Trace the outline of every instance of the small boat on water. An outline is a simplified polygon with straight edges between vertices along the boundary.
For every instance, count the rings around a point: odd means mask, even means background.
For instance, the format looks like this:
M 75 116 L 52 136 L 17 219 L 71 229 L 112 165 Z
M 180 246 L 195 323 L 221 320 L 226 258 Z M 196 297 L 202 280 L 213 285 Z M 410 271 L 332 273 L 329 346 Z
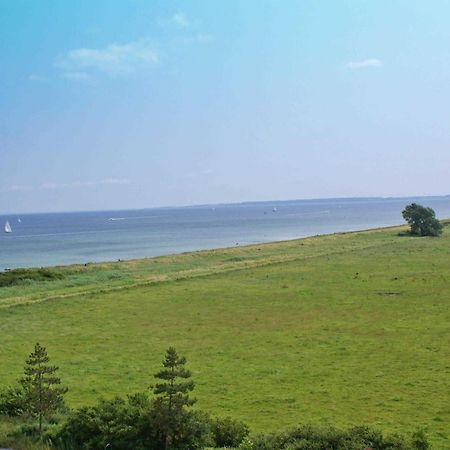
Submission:
M 4 228 L 4 232 L 7 233 L 12 233 L 12 229 L 9 223 L 9 221 L 6 221 Z
M 21 223 L 22 222 L 20 218 L 18 218 L 17 221 L 19 223 Z

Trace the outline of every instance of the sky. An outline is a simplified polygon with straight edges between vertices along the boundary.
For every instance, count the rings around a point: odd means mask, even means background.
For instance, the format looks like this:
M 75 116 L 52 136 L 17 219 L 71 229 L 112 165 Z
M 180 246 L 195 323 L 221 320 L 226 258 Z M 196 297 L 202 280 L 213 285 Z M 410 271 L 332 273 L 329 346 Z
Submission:
M 180 0 L 39 0 L 0 0 L 0 213 L 135 208 L 229 202 L 335 197 L 433 195 L 449 194 L 450 152 L 450 3 L 445 0 Z

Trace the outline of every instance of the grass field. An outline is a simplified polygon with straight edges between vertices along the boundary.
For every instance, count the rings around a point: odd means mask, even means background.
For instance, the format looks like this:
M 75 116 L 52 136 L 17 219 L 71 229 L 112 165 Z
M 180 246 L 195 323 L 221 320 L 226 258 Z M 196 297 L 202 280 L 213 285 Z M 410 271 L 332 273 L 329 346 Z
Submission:
M 200 252 L 128 262 L 56 268 L 62 278 L 0 288 L 0 386 L 11 385 L 21 374 L 24 361 L 37 340 L 46 346 L 53 362 L 60 366 L 60 374 L 69 391 L 67 398 L 71 407 L 91 403 L 99 397 L 145 390 L 153 383 L 152 375 L 158 369 L 165 350 L 170 344 L 187 357 L 197 385 L 195 391 L 199 407 L 220 415 L 229 415 L 244 420 L 255 432 L 282 429 L 301 422 L 341 425 L 368 424 L 384 430 L 406 432 L 422 427 L 427 431 L 436 449 L 450 449 L 450 226 L 441 238 L 399 237 L 397 228 L 316 237 L 307 239 L 239 248 Z

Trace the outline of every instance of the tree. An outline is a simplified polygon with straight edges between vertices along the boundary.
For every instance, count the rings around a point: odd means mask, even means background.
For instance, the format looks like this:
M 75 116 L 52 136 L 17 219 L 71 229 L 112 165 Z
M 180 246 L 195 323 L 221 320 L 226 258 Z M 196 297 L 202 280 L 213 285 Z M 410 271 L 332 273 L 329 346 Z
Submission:
M 61 380 L 55 374 L 59 367 L 48 365 L 49 359 L 46 349 L 36 342 L 34 350 L 27 359 L 23 378 L 20 380 L 24 390 L 26 404 L 29 412 L 38 416 L 39 420 L 39 435 L 42 436 L 42 420 L 48 414 L 56 410 L 63 405 L 63 395 L 67 392 L 67 388 L 60 386 Z
M 186 363 L 186 357 L 179 357 L 174 347 L 170 347 L 167 351 L 163 364 L 164 368 L 155 375 L 155 378 L 162 381 L 155 385 L 153 391 L 156 396 L 155 403 L 155 409 L 159 418 L 159 427 L 163 435 L 162 437 L 164 448 L 169 449 L 176 445 L 177 441 L 182 440 L 185 433 L 185 428 L 188 422 L 187 418 L 186 407 L 190 407 L 195 403 L 195 399 L 189 398 L 189 394 L 194 388 L 194 382 L 190 380 L 191 372 L 184 367 Z
M 414 235 L 425 236 L 439 236 L 442 232 L 442 225 L 436 218 L 434 210 L 431 208 L 422 206 L 415 203 L 406 206 L 402 213 L 403 217 L 410 226 L 410 233 Z

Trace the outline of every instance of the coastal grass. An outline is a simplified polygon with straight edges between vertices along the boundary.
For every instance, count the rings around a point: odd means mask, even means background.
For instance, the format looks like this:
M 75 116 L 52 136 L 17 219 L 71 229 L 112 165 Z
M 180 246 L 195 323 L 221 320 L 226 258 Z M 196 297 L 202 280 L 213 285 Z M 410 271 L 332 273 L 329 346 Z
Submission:
M 35 268 L 31 269 L 17 269 L 0 273 L 0 308 L 38 302 L 45 300 L 71 297 L 82 294 L 112 291 L 131 287 L 146 286 L 164 281 L 176 280 L 201 276 L 260 266 L 299 259 L 303 259 L 359 249 L 374 245 L 387 244 L 392 241 L 392 236 L 372 230 L 368 233 L 341 233 L 304 239 L 194 252 L 128 261 L 73 265 L 54 267 L 50 269 Z M 404 232 L 407 227 L 392 227 L 392 232 Z M 340 242 L 335 245 L 336 237 Z M 49 281 L 52 274 L 53 282 Z M 42 272 L 48 275 L 43 277 Z
M 12 385 L 22 373 L 24 361 L 37 341 L 46 346 L 52 361 L 60 366 L 60 376 L 69 390 L 67 401 L 73 407 L 94 403 L 100 396 L 110 397 L 149 389 L 167 346 L 174 345 L 179 353 L 186 356 L 196 384 L 195 393 L 199 407 L 221 416 L 228 415 L 246 421 L 254 432 L 280 430 L 299 423 L 331 424 L 342 427 L 363 423 L 387 431 L 409 432 L 424 427 L 436 449 L 450 448 L 450 230 L 446 227 L 441 238 L 418 238 L 398 235 L 400 228 L 338 234 L 270 244 L 200 252 L 125 262 L 52 268 L 62 274 L 61 278 L 31 282 L 0 288 L 0 386 Z

